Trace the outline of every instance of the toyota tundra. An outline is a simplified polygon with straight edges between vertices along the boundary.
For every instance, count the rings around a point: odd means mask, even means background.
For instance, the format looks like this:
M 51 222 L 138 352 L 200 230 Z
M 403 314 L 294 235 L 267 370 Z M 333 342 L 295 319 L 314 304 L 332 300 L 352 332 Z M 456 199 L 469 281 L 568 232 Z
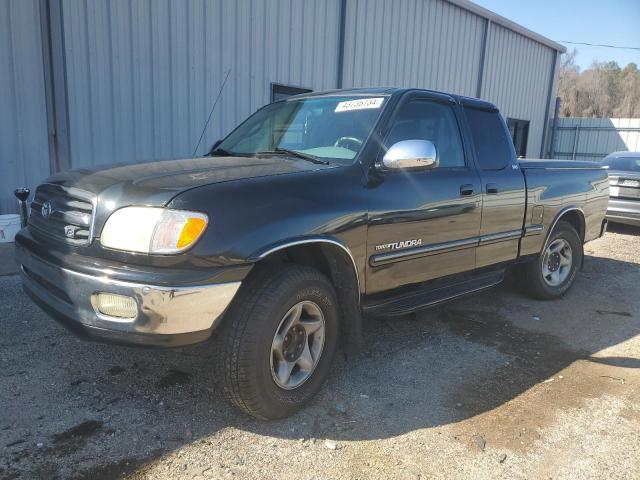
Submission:
M 67 171 L 48 178 L 35 192 L 28 224 L 16 237 L 16 249 L 25 291 L 40 307 L 71 330 L 88 338 L 131 345 L 174 347 L 205 341 L 215 333 L 211 346 L 226 395 L 234 405 L 257 418 L 270 419 L 290 415 L 317 393 L 329 372 L 337 348 L 358 349 L 363 321 L 370 317 L 403 315 L 500 284 L 509 268 L 525 293 L 539 299 L 559 299 L 572 285 L 583 263 L 583 244 L 603 235 L 609 194 L 608 174 L 599 164 L 575 161 L 518 160 L 505 123 L 496 107 L 486 101 L 424 90 L 390 88 L 346 90 L 307 94 L 272 103 L 258 110 L 202 157 Z

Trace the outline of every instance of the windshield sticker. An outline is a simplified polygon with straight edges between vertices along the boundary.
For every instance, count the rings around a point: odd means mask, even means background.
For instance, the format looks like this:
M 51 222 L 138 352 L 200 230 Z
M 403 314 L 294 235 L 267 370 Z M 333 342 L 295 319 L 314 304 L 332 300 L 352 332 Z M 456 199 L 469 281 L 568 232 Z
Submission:
M 365 98 L 354 100 L 339 102 L 335 109 L 335 112 L 340 112 L 356 110 L 367 109 L 377 109 L 381 107 L 385 97 L 378 97 L 376 98 Z

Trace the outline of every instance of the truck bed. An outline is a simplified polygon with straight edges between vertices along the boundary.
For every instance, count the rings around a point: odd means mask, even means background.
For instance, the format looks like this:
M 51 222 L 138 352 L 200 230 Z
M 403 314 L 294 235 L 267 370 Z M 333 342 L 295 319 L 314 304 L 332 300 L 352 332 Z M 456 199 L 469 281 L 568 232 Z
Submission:
M 525 178 L 527 193 L 524 227 L 525 235 L 521 241 L 520 255 L 525 256 L 539 253 L 548 233 L 553 227 L 554 220 L 563 211 L 576 211 L 575 219 L 585 242 L 599 237 L 603 227 L 604 215 L 609 199 L 609 185 L 607 171 L 599 163 L 583 161 L 544 159 L 517 160 Z

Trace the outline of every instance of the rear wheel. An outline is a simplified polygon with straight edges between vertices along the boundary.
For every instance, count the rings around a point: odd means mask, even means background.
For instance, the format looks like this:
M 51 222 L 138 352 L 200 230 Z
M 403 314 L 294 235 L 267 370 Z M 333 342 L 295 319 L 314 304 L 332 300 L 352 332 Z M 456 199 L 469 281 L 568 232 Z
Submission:
M 567 222 L 559 221 L 548 239 L 543 252 L 535 260 L 521 266 L 518 272 L 521 287 L 526 294 L 538 299 L 553 299 L 561 297 L 567 292 L 574 282 L 579 268 L 582 263 L 583 253 L 581 238 L 573 226 Z
M 253 273 L 243 285 L 227 315 L 221 331 L 221 344 L 218 348 L 218 362 L 226 396 L 232 404 L 249 414 L 260 419 L 276 419 L 291 415 L 305 404 L 318 392 L 329 373 L 338 342 L 338 311 L 335 291 L 327 278 L 315 269 L 299 265 L 281 265 L 269 270 L 263 269 Z

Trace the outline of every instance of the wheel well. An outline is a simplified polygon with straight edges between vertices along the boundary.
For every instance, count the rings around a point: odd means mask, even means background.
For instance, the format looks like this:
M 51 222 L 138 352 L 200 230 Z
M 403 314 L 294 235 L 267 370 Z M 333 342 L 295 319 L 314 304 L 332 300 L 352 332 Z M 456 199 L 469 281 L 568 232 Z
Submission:
M 319 242 L 295 245 L 278 250 L 261 259 L 258 264 L 270 265 L 277 268 L 277 264 L 288 263 L 294 263 L 309 266 L 318 270 L 331 281 L 336 291 L 341 312 L 341 328 L 343 333 L 342 337 L 347 351 L 357 351 L 361 343 L 362 319 L 359 303 L 359 285 L 356 268 L 350 255 L 342 248 L 332 243 L 324 242 Z
M 575 228 L 578 233 L 580 237 L 581 241 L 584 241 L 585 235 L 585 221 L 582 212 L 578 210 L 570 210 L 562 214 L 558 219 L 558 221 L 564 221 L 570 224 Z

